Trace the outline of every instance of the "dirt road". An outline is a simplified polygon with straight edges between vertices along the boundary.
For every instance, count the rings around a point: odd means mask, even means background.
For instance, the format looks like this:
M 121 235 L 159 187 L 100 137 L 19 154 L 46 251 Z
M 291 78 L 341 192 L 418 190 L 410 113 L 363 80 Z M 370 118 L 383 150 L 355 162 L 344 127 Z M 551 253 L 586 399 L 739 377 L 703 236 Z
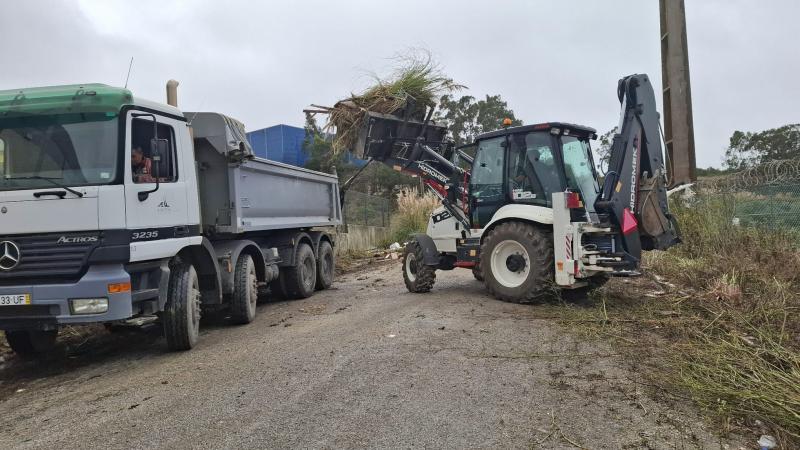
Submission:
M 536 307 L 507 304 L 489 298 L 467 270 L 442 274 L 432 294 L 412 295 L 403 288 L 399 263 L 393 262 L 341 277 L 335 288 L 303 301 L 268 303 L 259 307 L 256 323 L 239 327 L 222 324 L 205 328 L 198 348 L 186 353 L 168 353 L 156 329 L 116 335 L 102 334 L 45 362 L 22 362 L 12 357 L 0 368 L 0 448 L 289 448 L 418 447 L 579 448 L 739 448 L 721 443 L 688 408 L 656 402 L 645 396 L 636 376 L 609 345 L 583 340 L 551 321 L 535 318 Z

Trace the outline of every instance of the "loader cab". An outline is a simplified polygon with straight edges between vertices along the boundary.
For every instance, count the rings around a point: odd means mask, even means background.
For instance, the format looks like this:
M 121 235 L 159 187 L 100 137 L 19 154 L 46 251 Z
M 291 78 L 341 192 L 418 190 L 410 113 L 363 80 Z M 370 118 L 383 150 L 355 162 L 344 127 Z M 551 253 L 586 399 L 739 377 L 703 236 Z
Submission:
M 504 129 L 478 136 L 474 144 L 475 157 L 472 168 L 469 187 L 470 197 L 470 216 L 472 228 L 483 228 L 500 208 L 508 204 L 521 204 L 552 208 L 552 193 L 568 190 L 580 193 L 586 214 L 594 214 L 594 202 L 599 192 L 597 177 L 589 143 L 596 135 L 594 129 L 556 122 Z

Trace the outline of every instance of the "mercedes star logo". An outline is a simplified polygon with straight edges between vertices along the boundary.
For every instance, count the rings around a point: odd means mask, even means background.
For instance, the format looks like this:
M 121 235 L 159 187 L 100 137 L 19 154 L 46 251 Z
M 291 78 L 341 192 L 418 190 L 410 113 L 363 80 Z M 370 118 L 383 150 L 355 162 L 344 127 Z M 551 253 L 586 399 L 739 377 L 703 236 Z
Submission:
M 2 241 L 0 244 L 0 270 L 8 271 L 14 268 L 19 264 L 20 258 L 20 249 L 16 243 L 9 241 Z

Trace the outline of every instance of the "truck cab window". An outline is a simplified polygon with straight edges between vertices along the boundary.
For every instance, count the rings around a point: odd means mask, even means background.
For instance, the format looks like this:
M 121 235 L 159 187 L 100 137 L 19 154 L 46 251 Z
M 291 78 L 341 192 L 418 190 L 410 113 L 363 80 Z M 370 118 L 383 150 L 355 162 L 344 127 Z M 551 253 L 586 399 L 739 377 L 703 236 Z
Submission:
M 160 183 L 176 182 L 178 178 L 176 149 L 174 129 L 169 125 L 158 123 L 157 128 L 158 139 L 163 139 L 167 141 L 167 151 L 160 155 L 160 161 L 155 156 L 156 149 L 152 148 L 151 141 L 153 137 L 153 121 L 146 119 L 133 119 L 131 133 L 131 160 L 132 178 L 134 183 L 155 183 L 157 177 Z
M 0 139 L 0 176 L 5 176 L 6 171 L 5 170 L 5 141 L 2 139 Z

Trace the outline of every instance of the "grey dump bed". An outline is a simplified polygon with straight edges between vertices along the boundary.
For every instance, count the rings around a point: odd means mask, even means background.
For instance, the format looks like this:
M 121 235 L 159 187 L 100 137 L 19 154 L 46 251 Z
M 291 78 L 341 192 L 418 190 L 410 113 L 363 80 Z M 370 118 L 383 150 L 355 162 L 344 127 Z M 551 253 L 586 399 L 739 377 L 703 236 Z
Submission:
M 337 225 L 341 223 L 341 211 L 338 184 L 336 176 L 255 157 L 246 139 L 243 124 L 219 113 L 200 113 L 186 112 L 186 116 L 192 127 L 198 174 L 202 224 L 204 232 L 216 234 L 236 234 L 248 232 Z

